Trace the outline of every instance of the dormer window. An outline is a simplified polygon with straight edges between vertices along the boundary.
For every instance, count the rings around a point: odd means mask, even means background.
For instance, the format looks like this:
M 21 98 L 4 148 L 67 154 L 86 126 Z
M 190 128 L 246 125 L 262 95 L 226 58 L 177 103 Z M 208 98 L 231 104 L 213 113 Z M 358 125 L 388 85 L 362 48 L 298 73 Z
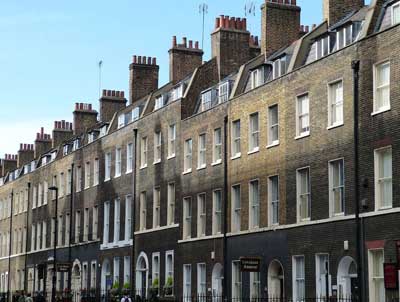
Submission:
M 56 158 L 57 152 L 55 151 L 51 153 L 51 161 L 54 161 Z
M 122 114 L 118 116 L 118 129 L 119 129 L 125 126 L 125 115 L 123 112 Z
M 221 83 L 218 88 L 218 102 L 221 103 L 228 101 L 230 92 L 230 83 L 228 80 L 227 82 Z
M 251 85 L 251 89 L 254 89 L 264 84 L 264 68 L 263 66 L 251 71 L 250 77 Z
M 392 6 L 392 25 L 395 25 L 400 23 L 400 1 Z
M 273 79 L 275 79 L 281 76 L 283 76 L 286 72 L 287 64 L 287 60 L 286 56 L 284 56 L 280 58 L 275 60 L 273 63 Z
M 201 94 L 201 111 L 204 111 L 210 109 L 214 106 L 216 105 L 216 101 L 218 96 L 218 91 L 215 89 L 209 89 Z
M 107 127 L 108 129 L 107 125 L 103 125 L 100 129 L 100 137 L 105 136 L 107 133 Z
M 89 144 L 93 142 L 94 141 L 96 137 L 95 132 L 90 132 L 88 135 L 88 142 Z
M 132 119 L 131 117 L 132 122 L 137 120 L 139 119 L 140 109 L 139 107 L 135 107 L 132 111 Z
M 35 161 L 32 161 L 30 165 L 31 165 L 30 170 L 31 172 L 35 171 Z
M 42 159 L 42 166 L 46 165 L 47 163 L 47 156 L 44 156 Z
M 68 154 L 69 145 L 67 144 L 63 146 L 63 154 L 64 156 Z
M 172 90 L 172 100 L 174 101 L 179 99 L 182 98 L 183 94 L 183 86 L 182 84 L 176 87 Z
M 164 95 L 162 95 L 158 96 L 155 100 L 155 103 L 154 110 L 157 110 L 163 107 L 164 105 Z
M 73 151 L 77 150 L 77 148 L 78 150 L 80 146 L 80 142 L 79 139 L 75 139 L 73 143 Z
M 321 38 L 315 42 L 316 46 L 316 58 L 317 60 L 330 54 L 331 50 L 330 45 L 330 36 L 326 36 L 322 38 Z
M 24 167 L 24 174 L 28 174 L 30 171 L 30 164 L 26 164 Z
M 362 22 L 355 22 L 339 29 L 338 29 L 336 37 L 336 50 L 339 50 L 349 45 L 358 39 L 361 31 Z

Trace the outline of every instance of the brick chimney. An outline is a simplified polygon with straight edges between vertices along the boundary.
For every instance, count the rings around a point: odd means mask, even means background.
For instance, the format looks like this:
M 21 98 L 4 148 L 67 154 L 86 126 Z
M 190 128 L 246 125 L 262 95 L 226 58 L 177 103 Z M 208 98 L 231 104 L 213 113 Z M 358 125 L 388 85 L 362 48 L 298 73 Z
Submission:
M 44 133 L 44 129 L 42 126 L 41 129 L 39 133 L 37 133 L 35 142 L 34 158 L 37 158 L 48 151 L 52 148 L 52 142 L 50 134 L 46 134 Z
M 34 160 L 34 145 L 32 144 L 22 144 L 21 142 L 20 147 L 20 148 L 18 152 L 18 156 L 17 167 L 20 168 Z
M 261 51 L 266 54 L 267 57 L 282 48 L 288 46 L 299 38 L 300 18 L 301 8 L 296 5 L 296 0 L 266 0 L 261 8 L 262 12 L 261 46 Z
M 147 95 L 158 88 L 159 70 L 159 66 L 157 65 L 156 58 L 135 55 L 132 62 L 129 67 L 130 71 L 129 88 L 130 86 L 130 103 L 133 103 L 143 97 Z
M 226 16 L 221 16 L 216 19 L 214 32 L 211 34 L 212 46 L 212 57 L 217 59 L 220 77 L 223 78 L 235 71 L 239 69 L 239 67 L 252 58 L 252 55 L 256 55 L 251 50 L 251 44 L 256 42 L 251 40 L 250 32 L 247 29 L 247 21 L 244 17 L 243 19 Z
M 182 44 L 178 44 L 177 40 L 175 35 L 172 40 L 172 47 L 169 51 L 169 78 L 171 82 L 176 83 L 183 79 L 191 73 L 198 67 L 202 65 L 203 51 L 199 47 L 199 41 L 194 42 L 190 39 L 188 45 L 186 36 L 182 40 Z
M 75 103 L 75 109 L 73 113 L 73 131 L 74 135 L 78 135 L 84 133 L 88 129 L 96 125 L 97 121 L 97 117 L 98 113 L 93 109 L 92 108 L 92 104 L 82 103 Z
M 102 95 L 100 99 L 100 120 L 103 122 L 110 122 L 115 113 L 120 110 L 126 107 L 127 100 L 126 100 L 124 91 L 107 90 L 103 90 Z
M 72 123 L 63 120 L 59 121 L 55 121 L 54 123 L 53 136 L 53 140 L 52 147 L 54 148 L 61 145 L 64 142 L 68 140 L 73 136 Z
M 353 11 L 361 9 L 365 4 L 364 0 L 323 0 L 323 12 L 324 20 L 328 21 L 328 26 L 334 25 L 348 14 Z
M 4 176 L 9 172 L 13 171 L 17 169 L 17 155 L 7 154 L 5 154 L 5 158 L 3 159 L 2 168 L 2 175 Z

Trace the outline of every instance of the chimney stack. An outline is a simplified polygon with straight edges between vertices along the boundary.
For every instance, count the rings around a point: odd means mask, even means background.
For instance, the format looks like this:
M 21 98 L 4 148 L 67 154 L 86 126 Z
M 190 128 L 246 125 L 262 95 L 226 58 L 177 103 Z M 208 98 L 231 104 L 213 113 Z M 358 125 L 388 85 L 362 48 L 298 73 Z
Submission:
M 100 120 L 103 122 L 110 122 L 116 112 L 126 107 L 127 100 L 126 100 L 124 91 L 104 90 L 103 89 L 102 96 L 100 99 Z M 149 63 L 151 59 L 149 56 L 148 61 Z
M 4 176 L 9 172 L 11 172 L 17 169 L 17 155 L 9 154 L 5 154 L 5 158 L 3 159 L 2 168 L 2 175 Z
M 288 46 L 299 38 L 300 18 L 301 8 L 296 5 L 296 0 L 266 0 L 261 8 L 262 12 L 261 48 L 262 53 L 265 53 L 267 57 L 282 48 Z
M 324 20 L 328 22 L 328 26 L 332 26 L 343 18 L 352 11 L 356 11 L 362 8 L 365 4 L 365 0 L 323 0 L 323 12 Z
M 189 40 L 189 45 L 187 45 L 187 38 L 183 36 L 182 44 L 177 44 L 176 35 L 172 39 L 172 47 L 169 51 L 169 78 L 171 82 L 176 83 L 183 79 L 196 69 L 198 67 L 202 65 L 203 50 L 199 49 L 199 45 L 198 41 L 193 42 L 192 40 Z
M 49 151 L 52 147 L 52 140 L 50 134 L 48 134 L 44 133 L 44 129 L 42 126 L 41 129 L 39 133 L 37 133 L 35 142 L 34 158 L 37 158 L 43 154 Z
M 129 82 L 130 92 L 129 99 L 131 104 L 152 92 L 158 88 L 159 71 L 159 67 L 157 64 L 156 58 L 148 57 L 149 58 L 134 55 L 132 62 L 129 67 L 130 71 L 130 77 Z
M 236 70 L 242 65 L 259 54 L 259 48 L 256 44 L 255 40 L 251 38 L 250 33 L 247 29 L 247 20 L 244 18 L 237 18 L 226 16 L 221 16 L 215 19 L 215 31 L 211 34 L 212 46 L 212 57 L 217 59 L 217 62 L 219 70 L 220 78 L 224 78 Z
M 22 144 L 21 142 L 20 147 L 20 148 L 18 152 L 18 156 L 17 167 L 20 168 L 34 160 L 34 145 L 32 144 Z
M 82 103 L 75 103 L 75 109 L 73 113 L 73 126 L 74 135 L 79 135 L 85 132 L 90 128 L 97 124 L 97 112 L 92 108 L 92 104 Z
M 54 123 L 53 136 L 53 142 L 52 147 L 54 148 L 61 145 L 64 142 L 70 139 L 73 135 L 73 127 L 72 123 L 62 120 L 60 121 L 55 121 Z

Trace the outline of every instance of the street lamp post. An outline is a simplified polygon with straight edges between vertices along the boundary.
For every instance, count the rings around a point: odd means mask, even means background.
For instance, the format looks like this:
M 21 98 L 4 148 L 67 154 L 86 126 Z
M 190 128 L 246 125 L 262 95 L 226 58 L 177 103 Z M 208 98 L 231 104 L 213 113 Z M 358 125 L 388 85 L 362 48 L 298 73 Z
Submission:
M 54 259 L 53 266 L 52 287 L 52 294 L 51 301 L 54 302 L 56 301 L 56 294 L 57 266 L 57 257 L 56 253 L 58 226 L 57 214 L 58 212 L 58 187 L 54 186 L 51 187 L 49 187 L 50 192 L 51 191 L 55 191 L 55 219 L 54 223 L 55 227 L 54 236 L 53 254 Z

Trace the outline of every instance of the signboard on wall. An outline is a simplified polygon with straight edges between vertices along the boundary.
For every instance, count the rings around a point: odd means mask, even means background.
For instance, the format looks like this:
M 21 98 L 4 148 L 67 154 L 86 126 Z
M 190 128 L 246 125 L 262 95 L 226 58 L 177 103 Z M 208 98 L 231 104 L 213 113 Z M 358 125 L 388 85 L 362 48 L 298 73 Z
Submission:
M 254 257 L 241 257 L 240 260 L 240 268 L 242 272 L 260 272 L 261 260 L 260 258 Z
M 57 271 L 60 272 L 69 272 L 71 265 L 70 263 L 58 263 L 57 266 Z
M 397 289 L 398 287 L 398 277 L 397 264 L 395 263 L 384 263 L 384 278 L 385 288 L 388 289 Z

